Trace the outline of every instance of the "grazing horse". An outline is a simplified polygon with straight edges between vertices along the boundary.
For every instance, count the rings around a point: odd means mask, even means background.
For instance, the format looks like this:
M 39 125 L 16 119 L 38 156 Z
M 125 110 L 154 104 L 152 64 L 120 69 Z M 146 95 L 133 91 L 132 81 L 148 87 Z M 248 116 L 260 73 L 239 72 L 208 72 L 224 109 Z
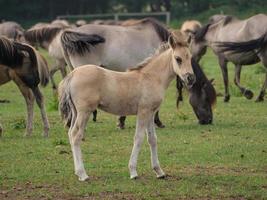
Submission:
M 203 50 L 209 45 L 215 54 L 217 55 L 223 76 L 225 90 L 224 101 L 228 102 L 230 98 L 228 83 L 228 76 L 227 63 L 230 62 L 234 63 L 235 67 L 235 75 L 234 82 L 241 92 L 247 99 L 251 99 L 253 96 L 253 92 L 240 84 L 240 77 L 242 65 L 250 65 L 261 61 L 265 67 L 267 66 L 266 45 L 267 22 L 267 15 L 259 14 L 244 20 L 240 20 L 234 17 L 230 16 L 217 15 L 212 17 L 209 23 L 196 31 L 192 36 L 191 43 L 191 48 L 193 56 L 199 60 L 202 55 Z M 263 101 L 265 90 L 267 83 L 267 74 L 266 77 L 265 82 L 258 97 L 257 97 L 256 101 Z
M 80 146 L 88 119 L 91 113 L 97 108 L 116 115 L 137 115 L 136 129 L 133 148 L 129 163 L 130 176 L 132 179 L 138 177 L 136 169 L 138 154 L 146 132 L 151 149 L 151 157 L 152 169 L 155 171 L 158 178 L 163 178 L 165 174 L 160 166 L 157 153 L 157 142 L 154 124 L 154 114 L 158 109 L 164 97 L 164 94 L 170 83 L 177 74 L 190 88 L 194 83 L 195 78 L 191 64 L 191 55 L 186 41 L 181 40 L 181 32 L 171 34 L 169 38 L 169 42 L 151 58 L 147 59 L 133 70 L 126 72 L 116 72 L 93 65 L 87 65 L 79 67 L 74 70 L 60 83 L 59 90 L 59 107 L 63 118 L 66 124 L 70 127 L 68 132 L 74 160 L 75 173 L 79 178 L 80 182 L 88 179 L 83 163 Z
M 15 41 L 21 42 L 25 42 L 24 33 L 24 29 L 18 23 L 10 21 L 8 21 L 0 24 L 0 36 L 6 36 L 6 37 Z
M 27 120 L 26 131 L 25 135 L 32 135 L 33 112 L 34 100 L 35 99 L 41 111 L 41 114 L 44 126 L 44 136 L 48 137 L 49 125 L 48 120 L 46 114 L 42 95 L 38 86 L 39 83 L 43 86 L 47 85 L 49 78 L 49 74 L 47 64 L 43 57 L 33 48 L 29 45 L 12 41 L 4 37 L 0 37 L 0 85 L 2 85 L 12 80 L 13 80 L 20 90 L 25 99 L 27 107 Z
M 53 77 L 56 71 L 60 70 L 63 79 L 65 77 L 67 73 L 66 68 L 66 63 L 63 54 L 60 42 L 60 35 L 59 33 L 65 28 L 64 24 L 60 25 L 57 25 L 45 24 L 40 26 L 34 27 L 30 29 L 25 32 L 25 37 L 28 42 L 33 45 L 39 45 L 43 48 L 47 50 L 50 56 L 55 59 L 56 65 L 52 66 L 51 65 L 50 75 L 50 79 L 52 84 L 52 88 L 56 91 L 56 84 Z

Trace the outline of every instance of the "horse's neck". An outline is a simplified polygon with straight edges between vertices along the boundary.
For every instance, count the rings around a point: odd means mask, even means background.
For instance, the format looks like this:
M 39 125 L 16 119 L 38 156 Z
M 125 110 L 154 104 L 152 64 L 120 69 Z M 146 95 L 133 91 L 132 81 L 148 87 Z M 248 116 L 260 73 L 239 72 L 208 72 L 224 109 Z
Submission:
M 167 50 L 157 56 L 143 68 L 139 71 L 145 75 L 145 77 L 149 77 L 156 78 L 165 89 L 169 86 L 170 82 L 175 78 L 175 73 L 172 66 L 172 50 L 170 49 Z

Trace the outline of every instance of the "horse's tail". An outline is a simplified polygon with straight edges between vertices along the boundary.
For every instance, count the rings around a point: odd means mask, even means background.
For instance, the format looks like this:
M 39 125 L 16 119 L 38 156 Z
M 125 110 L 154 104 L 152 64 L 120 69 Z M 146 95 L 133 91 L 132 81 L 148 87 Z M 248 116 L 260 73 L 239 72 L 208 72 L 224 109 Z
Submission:
M 46 42 L 50 43 L 63 28 L 61 27 L 48 25 L 46 26 L 37 28 L 33 28 L 28 30 L 24 33 L 24 36 L 26 40 L 27 41 L 31 44 L 41 44 L 42 42 Z
M 61 36 L 61 40 L 62 46 L 65 52 L 73 54 L 83 55 L 87 52 L 90 52 L 92 46 L 96 46 L 97 45 L 105 42 L 105 38 L 96 34 L 89 34 L 71 31 L 67 30 L 69 31 L 64 31 Z
M 40 81 L 41 86 L 45 87 L 49 82 L 49 71 L 48 64 L 45 58 L 40 54 L 36 51 L 35 51 L 38 56 L 38 69 Z
M 60 82 L 58 90 L 59 98 L 59 107 L 61 115 L 62 118 L 65 124 L 65 126 L 70 127 L 73 121 L 75 121 L 75 120 L 77 116 L 77 111 L 75 106 L 73 103 L 71 95 L 70 86 L 71 81 L 72 77 L 72 73 L 71 73 Z
M 247 53 L 256 50 L 256 53 L 258 53 L 262 51 L 267 45 L 267 32 L 257 39 L 249 40 L 251 41 L 241 42 L 217 42 L 217 46 L 220 47 L 221 47 L 221 52 L 225 52 L 230 51 L 234 53 Z

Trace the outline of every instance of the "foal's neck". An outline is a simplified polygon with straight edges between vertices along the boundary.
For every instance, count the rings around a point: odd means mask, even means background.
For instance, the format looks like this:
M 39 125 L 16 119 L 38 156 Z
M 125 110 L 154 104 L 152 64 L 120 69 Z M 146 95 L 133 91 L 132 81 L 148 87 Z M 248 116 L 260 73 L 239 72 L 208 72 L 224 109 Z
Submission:
M 172 66 L 172 49 L 168 49 L 166 50 L 157 56 L 149 63 L 144 68 L 140 70 L 142 74 L 143 74 L 147 77 L 150 77 L 157 80 L 166 90 L 170 83 L 173 79 L 174 79 L 176 74 L 175 73 Z

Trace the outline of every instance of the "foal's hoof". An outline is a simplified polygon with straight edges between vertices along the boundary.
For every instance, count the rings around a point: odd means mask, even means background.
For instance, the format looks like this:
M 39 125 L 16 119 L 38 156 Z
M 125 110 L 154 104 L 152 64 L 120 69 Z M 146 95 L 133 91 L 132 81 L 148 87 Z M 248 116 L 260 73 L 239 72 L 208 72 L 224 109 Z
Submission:
M 89 177 L 88 176 L 86 177 L 82 177 L 84 178 L 79 177 L 79 181 L 83 182 L 88 181 L 89 181 Z
M 255 101 L 256 102 L 260 102 L 264 101 L 264 97 L 260 96 L 259 95 Z
M 224 98 L 224 102 L 229 102 L 230 98 L 230 95 L 226 95 Z
M 135 173 L 131 175 L 130 174 L 130 179 L 133 180 L 134 180 L 138 179 L 138 175 L 139 174 Z
M 252 91 L 248 90 L 245 90 L 244 92 L 244 96 L 248 99 L 252 99 L 254 95 Z

